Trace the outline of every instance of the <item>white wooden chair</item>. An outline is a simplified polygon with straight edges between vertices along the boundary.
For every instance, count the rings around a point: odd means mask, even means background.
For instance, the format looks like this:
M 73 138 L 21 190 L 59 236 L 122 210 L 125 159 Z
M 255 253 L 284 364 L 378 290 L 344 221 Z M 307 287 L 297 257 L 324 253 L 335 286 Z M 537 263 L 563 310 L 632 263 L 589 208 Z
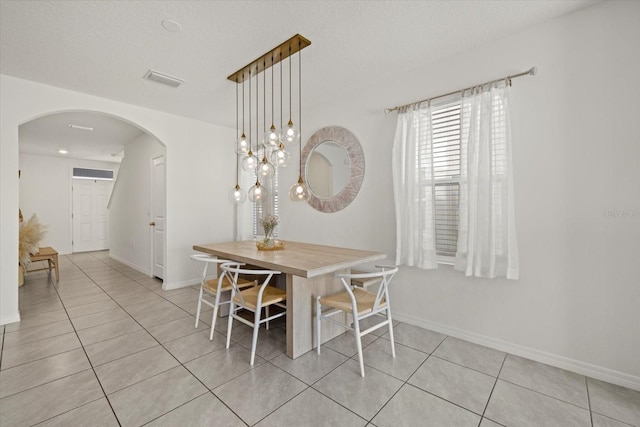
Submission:
M 195 324 L 196 329 L 198 327 L 201 310 L 201 304 L 203 303 L 213 308 L 213 313 L 211 325 L 210 340 L 212 340 L 215 326 L 218 315 L 219 306 L 225 304 L 230 304 L 230 299 L 225 301 L 220 301 L 222 292 L 231 291 L 232 286 L 228 278 L 222 273 L 217 278 L 217 266 L 226 263 L 231 263 L 232 261 L 226 260 L 203 254 L 195 254 L 191 256 L 194 266 L 198 272 L 201 280 Z M 240 278 L 238 281 L 238 287 L 243 288 L 256 285 L 256 282 Z M 210 296 L 214 298 L 213 302 L 207 300 L 204 296 Z M 213 271 L 209 271 L 209 266 L 213 267 Z
M 231 263 L 221 265 L 222 272 L 227 275 L 232 286 L 231 306 L 229 315 L 226 347 L 229 348 L 231 336 L 233 321 L 237 320 L 253 328 L 251 356 L 250 365 L 254 364 L 256 347 L 259 328 L 262 323 L 266 323 L 268 328 L 268 322 L 272 320 L 286 315 L 286 291 L 277 288 L 268 284 L 274 275 L 280 274 L 280 271 L 270 270 L 257 270 L 242 268 L 243 264 Z M 239 282 L 239 274 L 246 277 L 257 276 L 266 276 L 260 285 L 246 289 L 242 289 L 237 285 Z M 250 321 L 237 314 L 240 309 L 244 309 L 254 313 L 254 320 Z M 269 307 L 274 305 L 284 309 L 284 311 L 269 316 Z M 266 309 L 265 317 L 261 318 L 262 307 Z
M 364 368 L 361 337 L 388 324 L 392 355 L 395 359 L 395 351 L 392 320 L 388 289 L 390 283 L 398 268 L 394 266 L 375 266 L 381 270 L 368 273 L 360 273 L 338 274 L 334 276 L 341 280 L 345 290 L 329 296 L 316 296 L 316 303 L 317 351 L 320 355 L 321 341 L 321 320 L 325 319 L 338 324 L 354 332 L 359 358 L 361 376 L 365 377 Z M 380 280 L 380 285 L 376 293 L 370 292 L 362 287 L 355 286 L 351 283 L 371 280 L 373 279 Z M 385 317 L 382 321 L 363 331 L 360 328 L 360 321 L 373 316 Z M 347 313 L 352 315 L 353 325 L 330 318 L 339 313 Z M 332 308 L 328 311 L 322 312 L 322 305 Z

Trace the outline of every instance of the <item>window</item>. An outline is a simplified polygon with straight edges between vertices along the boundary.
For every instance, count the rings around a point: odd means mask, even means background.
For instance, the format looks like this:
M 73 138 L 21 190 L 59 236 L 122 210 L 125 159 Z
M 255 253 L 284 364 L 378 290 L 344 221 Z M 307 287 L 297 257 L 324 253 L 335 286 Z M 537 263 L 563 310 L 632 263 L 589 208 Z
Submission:
M 457 247 L 459 220 L 460 171 L 461 165 L 461 108 L 460 101 L 440 106 L 432 109 L 431 117 L 423 116 L 423 120 L 431 120 L 430 126 L 422 126 L 431 129 L 433 142 L 432 146 L 433 194 L 435 217 L 435 231 L 436 253 L 441 256 L 455 256 Z
M 419 103 L 402 107 L 399 111 L 392 157 L 396 214 L 396 263 L 426 269 L 436 268 L 439 262 L 451 263 L 455 257 L 455 269 L 465 272 L 467 276 L 517 278 L 519 272 L 513 198 L 513 177 L 511 159 L 511 142 L 508 103 L 508 88 L 492 86 L 486 90 L 474 88 L 469 95 L 437 105 L 421 107 Z
M 80 168 L 73 168 L 73 178 L 81 179 L 102 180 L 113 180 L 114 172 L 113 170 L 90 169 Z
M 276 168 L 275 173 L 272 179 L 262 179 L 260 184 L 268 190 L 268 197 L 261 203 L 252 204 L 253 228 L 253 236 L 264 235 L 264 230 L 260 225 L 260 221 L 265 214 L 271 213 L 278 217 L 279 209 L 278 175 L 278 168 Z M 273 234 L 276 239 L 278 235 L 278 227 L 276 227 Z

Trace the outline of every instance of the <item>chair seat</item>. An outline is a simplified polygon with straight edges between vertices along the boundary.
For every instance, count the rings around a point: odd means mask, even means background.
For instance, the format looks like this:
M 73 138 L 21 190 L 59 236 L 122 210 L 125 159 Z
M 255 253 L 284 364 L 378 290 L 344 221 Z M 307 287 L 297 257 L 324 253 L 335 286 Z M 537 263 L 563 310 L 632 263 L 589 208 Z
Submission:
M 270 286 L 265 286 L 262 298 L 262 306 L 271 305 L 286 300 L 286 291 Z M 257 286 L 241 291 L 240 293 L 244 301 L 244 306 L 255 310 L 257 306 L 257 297 L 261 287 Z M 241 304 L 238 294 L 234 298 L 234 303 Z
M 218 279 L 211 279 L 206 281 L 207 287 L 210 292 L 215 293 L 217 290 L 218 283 Z M 255 281 L 253 281 L 241 278 L 238 278 L 238 288 L 244 288 L 255 285 Z M 230 291 L 232 288 L 231 282 L 227 276 L 225 275 L 222 280 L 221 291 Z
M 366 291 L 356 286 L 352 291 L 355 297 L 358 313 L 359 316 L 372 312 L 375 303 L 376 295 Z M 344 311 L 353 314 L 351 299 L 347 291 L 320 298 L 320 303 L 324 305 Z M 382 300 L 379 305 L 379 308 L 383 308 L 387 306 L 386 301 Z

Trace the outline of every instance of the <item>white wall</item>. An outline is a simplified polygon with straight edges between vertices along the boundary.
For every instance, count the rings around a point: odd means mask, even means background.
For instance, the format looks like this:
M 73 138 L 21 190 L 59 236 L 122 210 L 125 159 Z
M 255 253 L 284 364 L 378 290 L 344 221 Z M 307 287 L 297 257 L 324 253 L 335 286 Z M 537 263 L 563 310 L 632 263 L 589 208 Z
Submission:
M 117 176 L 119 163 L 89 161 L 53 156 L 46 156 L 23 153 L 19 154 L 19 165 L 21 172 L 19 187 L 20 206 L 26 221 L 33 214 L 37 215 L 40 222 L 47 226 L 47 232 L 40 246 L 50 246 L 54 248 L 61 254 L 67 254 L 72 252 L 72 194 L 71 190 L 72 180 L 72 168 L 77 167 L 86 168 L 109 169 L 114 170 Z
M 110 256 L 146 273 L 151 274 L 150 268 L 151 258 L 151 229 L 148 224 L 151 220 L 151 165 L 152 159 L 165 154 L 165 148 L 157 139 L 150 135 L 144 134 L 125 145 L 124 157 L 109 205 L 110 231 Z
M 235 169 L 233 163 L 217 161 L 233 157 L 235 130 L 199 121 L 24 80 L 0 74 L 0 324 L 18 321 L 17 255 L 19 190 L 18 173 L 18 129 L 21 124 L 50 113 L 68 111 L 89 111 L 105 113 L 132 123 L 153 136 L 166 145 L 167 211 L 166 259 L 164 287 L 171 288 L 194 282 L 196 277 L 188 257 L 195 243 L 232 240 L 234 228 L 233 209 L 225 203 L 221 209 L 220 201 L 226 201 L 228 191 L 235 183 Z
M 640 2 L 605 2 L 410 73 L 400 69 L 397 79 L 304 112 L 305 141 L 317 129 L 331 124 L 349 128 L 359 139 L 365 152 L 366 170 L 361 192 L 350 206 L 340 212 L 325 215 L 281 197 L 281 238 L 380 250 L 395 258 L 395 225 L 390 158 L 396 119 L 395 114 L 385 115 L 382 109 L 451 91 L 538 66 L 539 76 L 514 79 L 512 97 L 517 227 L 520 253 L 520 281 L 470 279 L 446 266 L 430 271 L 403 267 L 395 280 L 392 295 L 396 318 L 640 390 L 640 142 L 640 80 L 637 73 L 640 68 Z M 297 172 L 289 169 L 281 179 L 284 189 L 295 181 Z M 628 211 L 633 217 L 606 217 L 602 212 L 615 209 Z

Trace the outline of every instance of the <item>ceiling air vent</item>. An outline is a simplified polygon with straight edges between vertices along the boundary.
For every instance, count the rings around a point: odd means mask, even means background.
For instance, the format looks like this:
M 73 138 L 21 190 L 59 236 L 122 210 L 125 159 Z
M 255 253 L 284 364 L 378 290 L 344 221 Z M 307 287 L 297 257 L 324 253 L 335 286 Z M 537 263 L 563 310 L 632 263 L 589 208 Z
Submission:
M 144 76 L 144 78 L 153 81 L 173 87 L 179 87 L 185 80 L 165 74 L 149 69 Z

